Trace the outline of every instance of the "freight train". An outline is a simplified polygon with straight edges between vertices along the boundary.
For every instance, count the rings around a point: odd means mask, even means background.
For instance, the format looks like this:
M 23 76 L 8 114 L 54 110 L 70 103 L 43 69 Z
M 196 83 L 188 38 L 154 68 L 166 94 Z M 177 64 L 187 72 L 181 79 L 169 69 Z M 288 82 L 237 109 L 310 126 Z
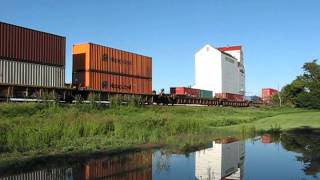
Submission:
M 155 104 L 190 104 L 213 105 L 236 106 L 249 106 L 250 102 L 234 98 L 227 93 L 216 96 L 220 98 L 213 98 L 212 92 L 208 91 L 189 88 L 171 88 L 170 94 L 161 93 L 157 94 L 152 91 L 152 58 L 147 56 L 91 43 L 77 44 L 73 46 L 73 55 L 72 84 L 66 85 L 65 78 L 66 38 L 61 36 L 22 27 L 2 22 L 0 22 L 0 100 L 19 100 L 28 101 L 39 100 L 40 97 L 52 96 L 61 101 L 68 102 L 74 101 L 76 96 L 86 100 L 90 94 L 97 94 L 99 101 L 108 101 L 110 97 L 115 95 L 123 97 L 140 96 L 143 103 Z

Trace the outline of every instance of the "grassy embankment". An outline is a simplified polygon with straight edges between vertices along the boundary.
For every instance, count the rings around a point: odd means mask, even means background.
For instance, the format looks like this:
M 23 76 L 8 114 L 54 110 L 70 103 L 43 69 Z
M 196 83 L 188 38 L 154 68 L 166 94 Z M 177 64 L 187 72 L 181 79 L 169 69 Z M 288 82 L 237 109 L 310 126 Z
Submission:
M 30 156 L 43 154 L 62 153 L 80 151 L 112 150 L 113 149 L 130 147 L 141 144 L 165 144 L 182 146 L 192 144 L 204 143 L 211 139 L 218 137 L 232 135 L 238 135 L 245 136 L 244 132 L 254 133 L 261 129 L 285 129 L 303 126 L 320 127 L 320 112 L 290 108 L 239 108 L 205 107 L 140 107 L 130 106 L 98 107 L 94 105 L 88 105 L 60 106 L 41 104 L 25 104 L 0 104 L 0 159 L 15 156 Z

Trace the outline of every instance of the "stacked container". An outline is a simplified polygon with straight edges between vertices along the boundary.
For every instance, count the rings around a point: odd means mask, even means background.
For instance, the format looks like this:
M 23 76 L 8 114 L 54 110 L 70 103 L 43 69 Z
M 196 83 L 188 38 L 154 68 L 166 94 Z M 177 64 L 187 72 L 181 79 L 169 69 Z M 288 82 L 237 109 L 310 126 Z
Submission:
M 141 94 L 152 94 L 152 58 L 145 56 L 116 49 L 94 44 L 90 43 L 73 45 L 73 84 L 77 85 L 84 88 L 92 90 L 104 91 L 120 93 Z
M 18 26 L 0 22 L 0 84 L 17 85 L 41 87 L 53 87 L 60 88 L 64 86 L 65 74 L 65 46 L 66 44 L 65 37 L 63 37 Z

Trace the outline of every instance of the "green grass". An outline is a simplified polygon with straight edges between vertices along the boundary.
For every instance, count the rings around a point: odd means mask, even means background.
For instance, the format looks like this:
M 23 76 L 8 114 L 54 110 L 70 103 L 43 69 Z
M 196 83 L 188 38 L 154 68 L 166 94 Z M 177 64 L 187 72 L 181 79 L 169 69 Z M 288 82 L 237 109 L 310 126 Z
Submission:
M 288 129 L 303 126 L 320 127 L 320 112 L 302 109 L 286 108 L 240 108 L 218 107 L 174 107 L 168 106 L 136 107 L 136 100 L 126 106 L 120 106 L 114 102 L 111 108 L 98 106 L 93 104 L 85 105 L 84 104 L 59 106 L 54 104 L 31 104 L 33 103 L 0 104 L 0 157 L 2 158 L 13 155 L 18 156 L 54 153 L 60 153 L 80 151 L 91 151 L 130 147 L 141 144 L 161 144 L 181 146 L 187 147 L 193 144 L 204 143 L 210 139 L 232 135 L 244 137 L 262 129 L 266 130 L 271 129 Z
M 282 130 L 287 130 L 295 128 L 302 127 L 320 128 L 320 111 L 316 112 L 304 112 L 287 114 L 277 115 L 277 116 L 265 118 L 255 121 L 254 124 L 258 129 L 265 129 L 265 130 L 269 128 L 273 125 L 279 124 Z

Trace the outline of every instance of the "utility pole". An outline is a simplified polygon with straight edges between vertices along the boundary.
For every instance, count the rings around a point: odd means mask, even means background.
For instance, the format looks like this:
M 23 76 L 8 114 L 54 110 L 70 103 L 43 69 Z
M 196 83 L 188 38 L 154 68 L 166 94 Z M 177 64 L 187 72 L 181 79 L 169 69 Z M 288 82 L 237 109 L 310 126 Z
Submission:
M 282 103 L 281 90 L 279 90 L 279 84 L 278 87 L 278 94 L 279 102 L 279 106 L 282 107 Z

